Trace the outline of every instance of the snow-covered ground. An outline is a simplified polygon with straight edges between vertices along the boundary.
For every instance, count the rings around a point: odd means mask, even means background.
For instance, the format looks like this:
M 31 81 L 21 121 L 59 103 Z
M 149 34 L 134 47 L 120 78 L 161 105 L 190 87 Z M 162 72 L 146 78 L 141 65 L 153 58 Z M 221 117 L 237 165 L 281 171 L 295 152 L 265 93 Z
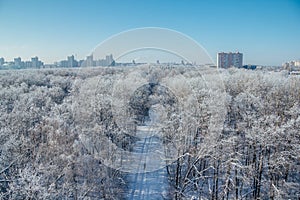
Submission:
M 127 191 L 126 198 L 131 200 L 134 199 L 171 199 L 167 192 L 170 191 L 168 180 L 168 176 L 167 171 L 165 165 L 166 160 L 164 155 L 164 146 L 160 136 L 160 131 L 158 122 L 159 118 L 154 112 L 150 112 L 150 121 L 144 126 L 138 126 L 137 129 L 136 135 L 140 140 L 136 142 L 133 148 L 132 152 L 139 155 L 135 158 L 138 160 L 133 161 L 136 171 L 133 171 L 126 176 L 127 182 Z

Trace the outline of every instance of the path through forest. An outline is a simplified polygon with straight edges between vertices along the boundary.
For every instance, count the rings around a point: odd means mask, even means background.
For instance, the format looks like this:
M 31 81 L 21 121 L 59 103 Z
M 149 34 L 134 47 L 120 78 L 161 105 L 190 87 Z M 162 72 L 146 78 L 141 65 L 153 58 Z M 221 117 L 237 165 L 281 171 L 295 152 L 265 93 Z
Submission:
M 131 200 L 136 199 L 171 199 L 168 195 L 169 188 L 167 172 L 166 167 L 163 166 L 165 161 L 161 155 L 164 151 L 164 149 L 161 138 L 160 138 L 158 133 L 159 129 L 149 125 L 145 126 L 138 126 L 137 129 L 136 136 L 141 139 L 137 142 L 136 142 L 133 148 L 133 153 L 137 153 L 139 156 L 135 157 L 139 160 L 134 161 L 136 172 L 128 173 L 126 177 L 127 181 L 127 185 L 128 191 L 126 198 Z

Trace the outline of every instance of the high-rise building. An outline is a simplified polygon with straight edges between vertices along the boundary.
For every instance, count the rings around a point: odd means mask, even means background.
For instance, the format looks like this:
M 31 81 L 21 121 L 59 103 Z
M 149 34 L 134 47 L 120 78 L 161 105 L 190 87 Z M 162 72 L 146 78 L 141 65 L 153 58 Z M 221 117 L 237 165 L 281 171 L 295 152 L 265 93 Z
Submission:
M 106 65 L 109 66 L 113 63 L 114 59 L 113 61 L 113 57 L 111 53 L 110 55 L 107 55 L 106 58 Z
M 42 67 L 44 63 L 39 60 L 37 56 L 32 58 L 31 59 L 31 67 L 34 68 L 38 68 Z
M 22 66 L 22 62 L 20 57 L 16 58 L 14 58 L 14 65 L 17 66 L 21 67 Z
M 96 66 L 107 66 L 107 61 L 104 59 L 100 59 L 95 61 L 96 62 Z
M 54 65 L 65 68 L 72 67 L 78 67 L 78 61 L 75 60 L 74 55 L 70 55 L 72 56 L 67 56 L 67 60 L 61 60 L 60 62 L 54 63 Z
M 0 59 L 0 66 L 2 66 L 5 62 L 4 58 L 2 56 Z
M 69 64 L 67 60 L 63 60 L 59 62 L 59 67 L 61 67 L 65 68 L 69 67 Z
M 38 66 L 38 57 L 37 56 L 32 58 L 31 59 L 31 65 L 33 68 L 37 68 Z
M 112 54 L 105 56 L 105 59 L 100 59 L 94 60 L 93 55 L 87 56 L 85 61 L 79 61 L 77 64 L 78 66 L 83 67 L 101 66 L 114 66 L 115 64 L 115 60 L 114 62 L 113 56 Z
M 86 66 L 89 67 L 94 66 L 93 55 L 89 55 L 91 56 L 87 56 L 86 61 Z
M 233 53 L 231 52 L 227 53 L 221 52 L 222 53 L 218 53 L 217 59 L 218 67 L 221 68 L 237 67 L 240 68 L 243 66 L 243 54 L 238 52 L 237 53 Z
M 79 60 L 78 63 L 78 67 L 84 67 L 84 60 Z
M 32 66 L 32 62 L 30 61 L 25 61 L 24 63 L 24 67 L 27 68 L 31 68 Z
M 68 63 L 68 67 L 77 67 L 78 65 L 78 63 L 75 59 L 73 54 L 72 56 L 68 56 L 67 59 Z

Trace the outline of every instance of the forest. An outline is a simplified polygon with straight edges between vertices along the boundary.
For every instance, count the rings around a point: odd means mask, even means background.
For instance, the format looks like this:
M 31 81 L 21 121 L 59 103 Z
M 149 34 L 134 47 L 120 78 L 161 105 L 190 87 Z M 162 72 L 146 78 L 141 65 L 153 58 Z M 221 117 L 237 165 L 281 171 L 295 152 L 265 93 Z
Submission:
M 169 194 L 170 199 L 254 199 L 300 199 L 300 76 L 291 76 L 285 71 L 280 72 L 231 68 L 227 69 L 214 69 L 206 67 L 192 66 L 143 65 L 135 67 L 103 67 L 68 69 L 0 70 L 0 199 L 123 199 L 126 192 L 126 175 L 134 172 L 123 170 L 119 158 L 119 149 L 129 152 L 138 139 L 135 134 L 136 127 L 142 124 L 149 118 L 150 112 L 155 112 L 159 119 L 162 141 L 165 146 L 165 168 L 168 172 Z

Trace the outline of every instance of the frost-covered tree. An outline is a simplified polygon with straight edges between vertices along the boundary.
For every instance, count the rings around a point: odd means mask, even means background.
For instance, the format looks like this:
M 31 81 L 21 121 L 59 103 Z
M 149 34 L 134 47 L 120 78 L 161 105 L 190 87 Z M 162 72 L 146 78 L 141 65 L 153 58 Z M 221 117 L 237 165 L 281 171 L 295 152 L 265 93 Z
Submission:
M 300 127 L 300 78 L 277 72 L 251 71 L 239 69 L 220 70 L 220 74 L 215 69 L 183 66 L 167 68 L 146 65 L 134 68 L 87 68 L 79 70 L 70 69 L 0 71 L 0 199 L 122 199 L 126 188 L 126 174 L 117 169 L 122 165 L 118 149 L 130 152 L 138 139 L 135 135 L 136 126 L 145 124 L 148 118 L 155 119 L 162 133 L 160 138 L 165 146 L 166 168 L 170 182 L 170 192 L 173 199 L 188 199 L 195 197 L 202 199 L 297 199 L 300 195 L 299 131 Z

